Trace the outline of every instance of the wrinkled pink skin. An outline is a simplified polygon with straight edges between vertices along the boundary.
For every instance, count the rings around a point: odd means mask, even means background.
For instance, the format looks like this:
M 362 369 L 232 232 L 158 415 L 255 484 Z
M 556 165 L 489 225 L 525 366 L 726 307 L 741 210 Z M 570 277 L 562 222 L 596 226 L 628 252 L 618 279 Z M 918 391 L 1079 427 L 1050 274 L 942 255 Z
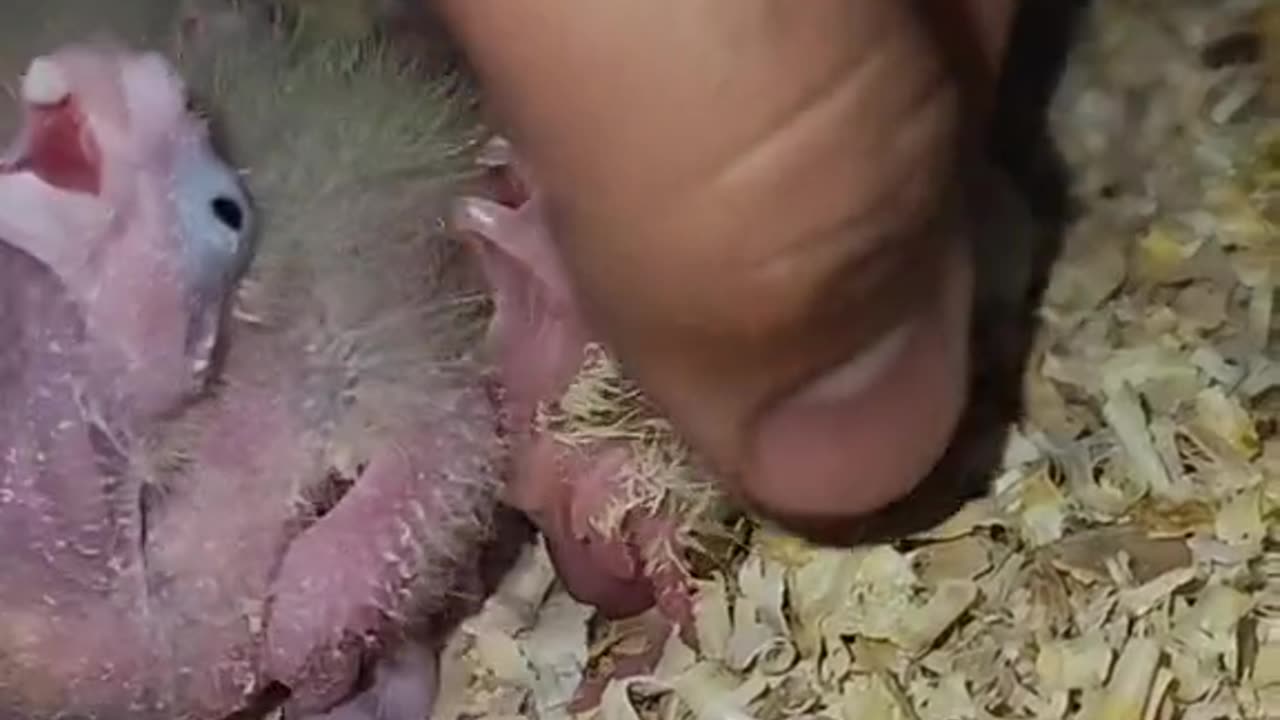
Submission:
M 173 219 L 190 183 L 170 160 L 195 127 L 186 115 L 130 116 L 120 93 L 143 93 L 162 103 L 182 101 L 158 76 L 128 76 L 135 54 L 98 48 L 66 64 L 72 91 L 70 107 L 85 117 L 111 117 L 111 126 L 87 124 L 78 140 L 97 150 L 55 161 L 40 156 L 39 128 L 30 126 L 0 164 L 0 209 L 12 182 L 43 182 L 23 217 L 67 218 L 66 208 L 97 204 L 110 209 L 109 221 L 93 233 L 25 232 L 16 213 L 0 219 L 0 501 L 0 718 L 215 719 L 242 709 L 272 682 L 289 687 L 291 719 L 332 710 L 333 717 L 414 720 L 426 714 L 433 695 L 432 665 L 413 638 L 439 636 L 433 617 L 457 612 L 458 595 L 473 603 L 486 586 L 478 576 L 496 490 L 497 421 L 480 372 L 441 376 L 439 387 L 424 389 L 439 410 L 380 439 L 354 485 L 333 507 L 320 497 L 333 492 L 327 448 L 346 380 L 308 355 L 308 343 L 326 341 L 324 319 L 303 314 L 284 327 L 262 327 L 234 318 L 217 325 L 227 349 L 218 384 L 203 396 L 198 358 L 210 348 L 187 342 L 191 290 L 198 277 L 181 272 L 192 244 Z M 360 671 L 380 657 L 371 688 L 354 696 Z M 105 182 L 59 187 L 60 177 L 96 177 Z M 183 460 L 165 473 L 147 463 L 162 457 Z M 131 356 L 153 364 L 134 368 Z
M 537 213 L 536 197 L 514 209 L 468 200 L 465 224 L 489 239 L 478 247 L 498 305 L 491 336 L 500 361 L 502 422 L 478 376 L 443 378 L 433 394 L 441 411 L 386 437 L 335 507 L 316 499 L 333 491 L 325 449 L 328 430 L 314 409 L 341 392 L 341 381 L 312 366 L 307 340 L 324 340 L 322 319 L 299 316 L 288 329 L 268 329 L 220 315 L 230 287 L 211 293 L 204 274 L 191 275 L 191 252 L 209 249 L 174 224 L 179 202 L 204 202 L 175 191 L 175 158 L 203 129 L 182 111 L 172 75 L 127 71 L 137 55 L 97 48 L 64 54 L 83 151 L 53 160 L 40 157 L 40 130 L 34 122 L 0 161 L 0 181 L 43 182 L 23 212 L 80 225 L 27 228 L 0 211 L 0 408 L 5 450 L 0 462 L 0 576 L 0 598 L 0 719 L 62 713 L 88 718 L 220 718 L 247 705 L 271 682 L 290 689 L 288 717 L 416 719 L 426 715 L 434 694 L 431 640 L 486 591 L 483 551 L 501 428 L 516 445 L 508 498 L 546 532 L 558 567 L 574 594 L 610 615 L 631 615 L 656 603 L 675 621 L 688 623 L 688 589 L 678 572 L 645 573 L 639 548 L 674 534 L 669 521 L 633 512 L 618 539 L 601 538 L 586 520 L 609 500 L 626 449 L 604 446 L 576 452 L 530 430 L 535 404 L 559 396 L 578 368 L 588 339 Z M 215 388 L 201 396 L 213 347 L 188 335 L 193 330 L 222 337 L 227 351 Z M 167 473 L 146 464 L 175 453 L 180 440 L 185 460 Z M 129 114 L 140 96 L 168 113 Z M 524 539 L 520 527 L 510 526 L 511 543 Z M 372 663 L 371 685 L 356 684 Z
M 458 227 L 475 235 L 474 245 L 493 292 L 495 312 L 489 340 L 503 380 L 503 426 L 510 438 L 514 456 L 505 499 L 528 514 L 545 536 L 559 574 L 577 600 L 596 606 L 607 617 L 633 616 L 657 604 L 667 617 L 691 630 L 692 613 L 690 580 L 678 568 L 664 567 L 651 573 L 644 568 L 643 547 L 660 540 L 678 545 L 674 521 L 637 508 L 625 519 L 620 537 L 604 537 L 588 522 L 620 492 L 619 471 L 630 459 L 627 447 L 604 442 L 573 448 L 535 429 L 533 420 L 539 403 L 555 401 L 567 388 L 585 360 L 585 347 L 593 338 L 583 320 L 541 214 L 538 190 L 526 177 L 515 177 L 514 162 L 505 169 L 511 172 L 495 199 L 469 198 L 462 201 L 457 214 Z M 509 152 L 501 142 L 494 142 L 489 162 L 502 168 Z

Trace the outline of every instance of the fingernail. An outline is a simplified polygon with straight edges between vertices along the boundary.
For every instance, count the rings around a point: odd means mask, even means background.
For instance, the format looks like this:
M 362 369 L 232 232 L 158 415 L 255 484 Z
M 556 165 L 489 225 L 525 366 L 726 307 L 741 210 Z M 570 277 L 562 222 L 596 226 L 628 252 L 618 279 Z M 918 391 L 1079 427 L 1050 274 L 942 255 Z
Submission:
M 871 345 L 778 405 L 755 427 L 753 460 L 742 479 L 744 496 L 763 512 L 780 520 L 852 518 L 878 511 L 909 493 L 929 472 L 945 452 L 968 398 L 968 298 L 971 288 L 966 268 L 958 268 L 959 276 L 949 279 L 936 301 Z
M 830 401 L 838 402 L 846 398 L 856 396 L 881 379 L 894 364 L 899 362 L 913 332 L 919 325 L 912 319 L 887 333 L 868 348 L 858 353 L 854 358 L 826 374 L 797 394 L 792 402 L 806 404 L 817 404 Z
M 758 476 L 751 493 L 765 508 L 794 518 L 830 515 L 857 515 L 879 509 L 911 489 L 915 472 L 936 458 L 921 458 L 913 436 L 921 432 L 933 437 L 938 433 L 930 427 L 946 409 L 939 396 L 944 395 L 943 368 L 925 349 L 930 344 L 921 325 L 914 322 L 894 330 L 875 345 L 829 373 L 778 406 L 758 425 L 758 458 L 752 469 Z M 922 389 L 926 397 L 917 396 Z

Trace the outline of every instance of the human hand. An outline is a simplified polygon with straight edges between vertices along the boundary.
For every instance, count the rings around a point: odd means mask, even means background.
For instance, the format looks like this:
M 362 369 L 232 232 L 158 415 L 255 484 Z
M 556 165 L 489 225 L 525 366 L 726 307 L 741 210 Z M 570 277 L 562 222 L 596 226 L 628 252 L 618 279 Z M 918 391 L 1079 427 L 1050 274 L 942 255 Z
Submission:
M 691 0 L 507 3 L 490 0 L 437 0 L 477 72 L 495 118 L 535 178 L 565 271 L 588 322 L 689 440 L 719 469 L 732 491 L 769 517 L 808 534 L 835 538 L 848 523 L 907 494 L 941 457 L 965 404 L 972 272 L 969 239 L 980 133 L 1016 0 L 873 1 Z

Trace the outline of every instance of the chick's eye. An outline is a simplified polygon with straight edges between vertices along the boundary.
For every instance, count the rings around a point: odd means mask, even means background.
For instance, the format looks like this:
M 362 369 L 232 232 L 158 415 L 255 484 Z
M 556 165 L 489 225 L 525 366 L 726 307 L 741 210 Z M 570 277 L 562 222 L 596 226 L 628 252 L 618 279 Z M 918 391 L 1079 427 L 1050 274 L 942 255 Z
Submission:
M 210 208 L 214 216 L 224 225 L 235 232 L 239 232 L 243 229 L 244 221 L 244 210 L 236 200 L 226 196 L 217 196 L 210 203 Z

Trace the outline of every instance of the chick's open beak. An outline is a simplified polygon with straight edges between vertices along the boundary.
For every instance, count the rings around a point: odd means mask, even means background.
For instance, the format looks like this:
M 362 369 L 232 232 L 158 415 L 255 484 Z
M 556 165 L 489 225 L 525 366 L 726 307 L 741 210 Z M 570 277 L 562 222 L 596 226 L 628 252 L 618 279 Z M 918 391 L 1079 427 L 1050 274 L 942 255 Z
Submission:
M 69 191 L 98 195 L 102 184 L 101 157 L 99 146 L 68 82 L 64 70 L 53 60 L 44 56 L 33 60 L 24 76 L 21 89 L 21 100 L 24 112 L 24 125 L 13 145 L 0 156 L 0 173 L 32 172 L 50 186 Z

